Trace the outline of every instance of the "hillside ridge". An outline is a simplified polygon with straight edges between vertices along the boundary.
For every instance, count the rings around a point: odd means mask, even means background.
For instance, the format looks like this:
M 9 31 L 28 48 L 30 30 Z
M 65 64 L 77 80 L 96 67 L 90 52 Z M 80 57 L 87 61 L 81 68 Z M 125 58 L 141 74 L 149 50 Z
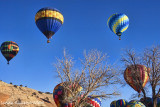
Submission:
M 2 81 L 0 81 L 0 107 L 56 107 L 56 106 L 53 99 L 53 94 L 48 92 L 44 93 L 40 91 L 35 90 L 30 88 L 16 85 L 8 84 Z

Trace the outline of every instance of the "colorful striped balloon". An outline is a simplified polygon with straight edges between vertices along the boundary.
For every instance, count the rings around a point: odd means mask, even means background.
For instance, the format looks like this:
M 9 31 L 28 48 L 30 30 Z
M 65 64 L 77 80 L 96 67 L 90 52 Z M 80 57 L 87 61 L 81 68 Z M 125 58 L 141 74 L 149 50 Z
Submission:
M 146 107 L 144 104 L 139 101 L 135 100 L 130 101 L 127 105 L 127 107 Z
M 116 107 L 126 107 L 128 102 L 127 101 L 123 99 L 120 99 L 116 101 Z
M 48 8 L 43 8 L 38 11 L 35 16 L 35 21 L 37 26 L 42 33 L 46 36 L 48 40 L 47 43 L 51 42 L 49 40 L 59 29 L 63 23 L 64 21 L 63 15 L 60 13 L 60 11 L 54 8 L 52 8 L 46 7 Z
M 16 56 L 19 51 L 19 46 L 17 45 L 18 44 L 12 41 L 5 41 L 7 42 L 3 42 L 0 48 L 1 50 L 1 52 L 8 62 L 9 65 L 9 62 L 12 58 Z
M 87 107 L 101 107 L 101 99 L 100 98 L 96 98 L 92 96 L 88 96 Z
M 64 83 L 61 83 L 59 84 L 54 88 L 53 93 L 53 97 L 55 102 L 57 106 L 58 107 L 73 107 L 73 106 L 72 102 L 68 103 L 63 103 L 62 101 L 64 98 L 64 96 L 67 97 L 71 97 L 71 93 L 66 90 L 66 93 L 64 93 Z M 77 93 L 81 91 L 82 91 L 82 87 L 80 85 L 76 87 L 78 88 L 75 90 L 76 92 Z M 75 88 L 76 85 L 74 84 L 69 86 L 71 88 L 69 89 L 74 88 Z M 64 95 L 65 94 L 66 94 L 68 95 Z
M 118 37 L 119 35 L 119 41 L 121 38 L 121 36 L 124 31 L 126 31 L 129 25 L 129 19 L 125 14 L 121 13 L 120 14 L 116 13 L 117 14 L 112 14 L 114 15 L 110 16 L 107 22 L 108 27 L 110 28 L 112 32 L 114 32 Z
M 116 107 L 116 100 L 114 101 L 112 101 L 110 105 L 110 107 Z
M 132 65 L 128 66 L 124 72 L 124 78 L 127 83 L 136 91 L 139 93 L 141 92 L 141 88 L 140 87 L 145 87 L 145 86 L 148 81 L 149 76 L 148 75 L 150 69 L 143 65 L 138 64 L 136 65 Z M 142 82 L 142 86 L 140 86 L 141 84 L 137 84 Z
M 126 107 L 128 103 L 127 101 L 123 99 L 119 99 L 119 100 L 112 101 L 110 105 L 110 107 Z

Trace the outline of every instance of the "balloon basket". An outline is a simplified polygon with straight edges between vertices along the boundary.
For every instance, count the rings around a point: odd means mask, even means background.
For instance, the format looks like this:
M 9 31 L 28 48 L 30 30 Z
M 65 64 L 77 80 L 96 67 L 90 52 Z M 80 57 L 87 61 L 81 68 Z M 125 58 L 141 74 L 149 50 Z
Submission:
M 50 43 L 50 40 L 47 40 L 47 43 Z
M 121 40 L 121 37 L 119 35 L 119 40 Z

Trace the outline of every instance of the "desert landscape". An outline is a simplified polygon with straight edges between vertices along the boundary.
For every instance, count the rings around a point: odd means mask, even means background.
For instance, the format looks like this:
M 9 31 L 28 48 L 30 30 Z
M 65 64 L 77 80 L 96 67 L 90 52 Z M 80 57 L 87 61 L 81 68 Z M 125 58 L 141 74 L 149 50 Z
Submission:
M 23 87 L 22 85 L 19 86 L 11 84 L 13 83 L 8 84 L 2 81 L 0 81 L 0 107 L 56 107 L 55 103 L 54 102 L 52 93 L 47 92 L 43 93 L 44 92 L 38 91 L 27 87 Z

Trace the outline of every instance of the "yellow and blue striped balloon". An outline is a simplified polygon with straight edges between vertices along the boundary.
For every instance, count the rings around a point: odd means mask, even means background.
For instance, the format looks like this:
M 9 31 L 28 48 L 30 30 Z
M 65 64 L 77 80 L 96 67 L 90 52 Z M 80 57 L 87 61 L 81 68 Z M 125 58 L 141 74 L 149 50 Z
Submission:
M 146 107 L 144 104 L 139 101 L 135 100 L 131 100 L 127 105 L 127 107 Z
M 123 32 L 126 31 L 129 25 L 129 19 L 125 14 L 121 13 L 120 14 L 116 13 L 117 14 L 112 14 L 114 15 L 110 16 L 107 22 L 108 27 L 110 28 L 112 32 L 114 32 L 118 37 L 119 35 L 119 40 L 122 38 L 120 38 Z

